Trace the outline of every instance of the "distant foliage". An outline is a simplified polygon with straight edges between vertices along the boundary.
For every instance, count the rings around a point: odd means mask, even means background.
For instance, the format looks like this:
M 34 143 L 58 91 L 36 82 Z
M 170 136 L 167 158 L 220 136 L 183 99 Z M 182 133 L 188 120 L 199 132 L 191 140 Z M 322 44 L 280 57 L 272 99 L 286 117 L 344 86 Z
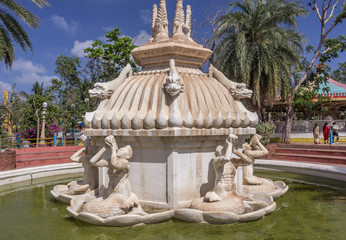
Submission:
M 13 143 L 12 140 L 11 135 L 6 132 L 1 128 L 0 129 L 0 149 L 8 149 L 13 147 Z
M 57 133 L 62 130 L 55 124 L 50 125 L 46 124 L 45 125 L 45 136 L 46 138 L 50 138 L 54 136 L 54 133 Z M 36 127 L 32 127 L 34 128 L 28 129 L 20 133 L 22 139 L 34 139 L 39 137 L 39 136 L 37 137 L 37 132 Z M 42 125 L 40 125 L 40 132 L 41 134 Z
M 270 139 L 275 136 L 276 125 L 274 123 L 268 122 L 261 122 L 263 123 L 259 123 L 256 127 L 256 133 L 262 136 L 261 143 L 264 145 L 266 145 L 270 143 Z

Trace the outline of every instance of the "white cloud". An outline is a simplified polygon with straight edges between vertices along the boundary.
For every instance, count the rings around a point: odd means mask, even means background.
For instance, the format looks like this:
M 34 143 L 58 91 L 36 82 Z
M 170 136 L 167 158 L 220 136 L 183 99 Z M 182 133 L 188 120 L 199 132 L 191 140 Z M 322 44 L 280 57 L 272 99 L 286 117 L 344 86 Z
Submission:
M 53 24 L 59 28 L 60 28 L 69 33 L 73 34 L 77 31 L 78 27 L 78 23 L 72 20 L 68 23 L 65 19 L 66 18 L 57 15 L 53 15 L 51 18 Z
M 25 72 L 21 73 L 13 79 L 17 82 L 24 84 L 32 84 L 36 82 L 41 83 L 43 82 L 45 86 L 49 85 L 52 78 L 55 78 L 55 76 L 41 75 L 38 74 L 34 72 L 24 73 Z
M 100 36 L 96 39 L 102 42 L 107 42 L 107 39 L 105 35 L 101 36 Z
M 136 45 L 141 46 L 141 45 L 146 43 L 152 36 L 145 31 L 146 30 L 141 30 L 139 34 L 137 36 L 133 38 L 134 40 L 133 44 L 134 43 Z
M 12 88 L 13 87 L 9 84 L 5 82 L 1 81 L 0 82 L 0 93 L 3 93 L 5 90 L 10 91 Z
M 147 9 L 143 10 L 145 9 L 141 9 L 140 12 L 140 16 L 142 20 L 146 23 L 151 23 L 152 21 L 152 11 L 151 11 Z
M 36 82 L 42 83 L 40 82 L 42 82 L 47 85 L 49 84 L 51 79 L 55 77 L 56 76 L 49 76 L 45 74 L 47 72 L 46 68 L 42 65 L 33 63 L 33 62 L 20 58 L 14 62 L 12 69 L 13 74 L 15 74 L 15 76 L 13 79 L 15 82 L 23 84 L 32 84 Z
M 101 29 L 106 32 L 108 32 L 114 29 L 112 28 L 114 27 L 108 26 L 104 26 L 106 27 L 102 27 Z
M 14 62 L 12 69 L 13 71 L 22 72 L 28 72 L 45 73 L 46 71 L 46 70 L 44 66 L 39 64 L 34 64 L 33 62 L 25 60 L 21 58 L 20 58 Z
M 84 49 L 85 49 L 92 46 L 93 40 L 87 40 L 83 42 L 78 42 L 80 41 L 76 40 L 75 39 L 73 48 L 71 49 L 71 53 L 75 56 L 80 57 L 84 57 L 87 55 L 84 53 Z

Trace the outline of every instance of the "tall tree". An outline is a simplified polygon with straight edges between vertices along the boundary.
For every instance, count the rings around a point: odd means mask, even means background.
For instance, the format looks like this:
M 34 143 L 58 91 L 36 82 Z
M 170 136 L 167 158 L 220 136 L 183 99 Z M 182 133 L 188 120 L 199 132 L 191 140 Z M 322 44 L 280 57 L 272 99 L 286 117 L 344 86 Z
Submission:
M 290 143 L 290 137 L 291 129 L 294 113 L 294 102 L 296 93 L 312 72 L 315 62 L 323 55 L 329 52 L 329 51 L 333 51 L 333 47 L 328 47 L 323 50 L 323 46 L 329 33 L 338 25 L 342 23 L 346 16 L 346 5 L 345 1 L 342 1 L 341 8 L 338 8 L 339 0 L 321 0 L 319 5 L 317 0 L 312 0 L 314 1 L 309 1 L 308 5 L 311 6 L 312 10 L 315 11 L 320 22 L 320 37 L 319 42 L 313 55 L 307 67 L 299 80 L 296 82 L 288 99 L 288 106 L 282 138 L 282 143 Z M 337 44 L 335 47 L 339 47 Z
M 39 24 L 39 18 L 23 7 L 12 0 L 0 0 L 0 61 L 5 63 L 6 67 L 11 68 L 12 65 L 15 59 L 15 51 L 13 41 L 25 52 L 27 48 L 32 52 L 32 44 L 27 33 L 18 21 L 18 18 L 30 27 L 38 28 Z M 32 0 L 37 6 L 42 7 L 49 4 L 46 0 Z
M 107 44 L 98 40 L 94 41 L 91 48 L 84 49 L 84 52 L 88 54 L 89 61 L 91 65 L 90 66 L 94 65 L 94 70 L 101 69 L 98 75 L 93 75 L 99 78 L 98 81 L 102 81 L 104 82 L 112 80 L 117 77 L 121 69 L 129 63 L 131 64 L 133 68 L 137 69 L 136 65 L 130 56 L 131 51 L 136 47 L 132 42 L 132 39 L 128 37 L 121 37 L 121 34 L 118 28 L 113 28 L 113 30 L 106 33 Z
M 42 81 L 40 85 L 38 82 L 35 82 L 33 86 L 31 92 L 32 90 L 33 94 L 37 95 L 41 95 L 42 96 L 44 92 L 43 82 Z
M 56 65 L 55 74 L 61 78 L 59 79 L 55 78 L 51 80 L 51 85 L 49 91 L 56 99 L 55 103 L 59 106 L 58 109 L 60 118 L 60 122 L 63 122 L 67 128 L 73 128 L 77 121 L 81 120 L 84 113 L 82 107 L 84 104 L 84 100 L 81 91 L 83 83 L 81 80 L 80 61 L 78 57 L 69 57 L 62 55 L 56 59 Z
M 333 79 L 341 83 L 346 84 L 346 61 L 342 63 L 338 63 L 339 67 L 332 72 L 331 77 Z
M 211 61 L 232 80 L 246 83 L 253 92 L 251 102 L 261 119 L 265 120 L 265 102 L 272 103 L 280 90 L 282 98 L 285 98 L 289 91 L 291 82 L 292 70 L 299 65 L 299 57 L 302 50 L 302 42 L 303 38 L 301 34 L 295 31 L 297 24 L 296 17 L 305 15 L 308 12 L 298 3 L 282 0 L 243 0 L 230 4 L 230 9 L 227 14 L 220 16 L 217 21 L 218 27 L 215 32 L 215 36 L 210 40 L 218 42 Z

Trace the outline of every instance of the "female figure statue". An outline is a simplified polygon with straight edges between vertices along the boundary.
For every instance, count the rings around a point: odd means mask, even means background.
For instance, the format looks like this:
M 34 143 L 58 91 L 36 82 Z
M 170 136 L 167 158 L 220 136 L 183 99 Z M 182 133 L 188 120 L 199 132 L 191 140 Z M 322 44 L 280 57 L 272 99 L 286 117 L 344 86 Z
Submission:
M 94 214 L 104 218 L 123 214 L 127 214 L 133 211 L 134 209 L 139 207 L 139 202 L 137 196 L 132 193 L 130 184 L 128 178 L 130 169 L 129 160 L 132 156 L 132 148 L 128 145 L 119 149 L 115 139 L 112 135 L 105 138 L 105 146 L 89 161 L 95 166 L 107 166 L 108 168 L 109 184 L 106 192 L 94 199 L 88 200 L 82 207 L 82 212 L 86 212 Z M 111 157 L 107 159 L 103 159 L 103 155 L 107 150 L 111 151 Z
M 79 163 L 82 163 L 82 165 L 84 169 L 84 176 L 82 181 L 75 181 L 71 182 L 67 185 L 68 189 L 68 194 L 75 195 L 86 193 L 87 191 L 96 189 L 98 186 L 98 171 L 97 167 L 94 167 L 90 162 L 90 160 L 92 156 L 92 150 L 91 141 L 90 137 L 88 137 L 84 135 L 83 135 L 79 138 L 84 142 L 84 146 L 83 148 L 79 150 L 70 157 L 71 161 Z

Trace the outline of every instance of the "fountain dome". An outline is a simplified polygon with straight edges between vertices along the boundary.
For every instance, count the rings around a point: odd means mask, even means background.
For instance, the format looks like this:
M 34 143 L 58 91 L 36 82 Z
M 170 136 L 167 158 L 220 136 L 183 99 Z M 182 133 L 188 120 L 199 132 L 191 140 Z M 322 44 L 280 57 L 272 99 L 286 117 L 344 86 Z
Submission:
M 90 136 L 106 136 L 110 134 L 121 136 L 134 135 L 149 136 L 185 135 L 193 136 L 200 135 L 226 135 L 232 130 L 238 129 L 237 134 L 247 127 L 247 133 L 254 134 L 254 128 L 258 121 L 258 115 L 247 110 L 239 100 L 251 97 L 252 91 L 245 88 L 245 84 L 230 81 L 217 69 L 210 65 L 209 74 L 203 73 L 200 69 L 210 56 L 212 51 L 195 42 L 190 36 L 191 26 L 191 7 L 187 5 L 186 14 L 186 22 L 182 2 L 178 0 L 174 23 L 173 36 L 169 37 L 167 26 L 167 17 L 165 1 L 161 1 L 158 9 L 154 4 L 153 11 L 152 38 L 145 44 L 136 48 L 131 52 L 135 61 L 143 70 L 133 74 L 130 65 L 124 68 L 118 78 L 110 82 L 95 84 L 95 88 L 90 91 L 91 96 L 97 96 L 103 101 L 95 112 L 87 113 L 85 117 L 86 134 Z

